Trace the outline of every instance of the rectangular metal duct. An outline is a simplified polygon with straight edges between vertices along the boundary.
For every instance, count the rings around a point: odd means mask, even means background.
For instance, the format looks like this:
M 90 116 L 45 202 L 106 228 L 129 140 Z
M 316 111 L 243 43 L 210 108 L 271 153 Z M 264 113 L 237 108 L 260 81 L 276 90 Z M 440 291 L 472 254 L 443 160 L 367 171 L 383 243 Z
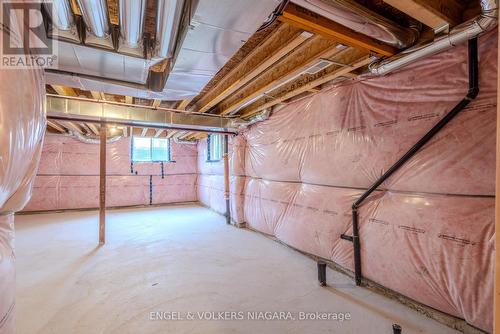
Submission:
M 212 78 L 262 24 L 280 2 L 280 0 L 200 0 L 191 2 L 192 14 L 190 23 L 180 34 L 184 37 L 181 44 L 171 72 L 167 80 L 166 89 L 181 91 L 192 96 L 196 96 Z
M 113 49 L 113 43 L 106 0 L 77 0 L 80 9 L 86 26 L 86 31 L 85 42 L 86 44 L 98 46 L 106 48 Z
M 120 29 L 119 52 L 135 55 L 140 57 L 144 57 L 143 33 L 144 23 L 144 19 L 146 8 L 146 0 L 119 0 Z
M 58 49 L 58 63 L 57 70 L 68 72 L 124 81 L 134 83 L 145 84 L 147 80 L 149 68 L 154 62 L 146 59 L 122 54 L 112 51 L 61 41 L 56 41 Z
M 164 58 L 171 58 L 173 55 L 173 50 L 175 46 L 175 41 L 177 37 L 179 25 L 183 7 L 184 7 L 184 0 L 158 0 L 157 20 L 156 39 L 156 44 L 154 53 L 155 57 Z
M 73 42 L 79 43 L 80 40 L 77 27 L 76 22 L 69 3 L 67 0 L 54 0 L 50 3 L 43 3 L 45 9 L 50 19 L 48 35 L 52 37 L 69 40 Z
M 218 132 L 229 133 L 236 133 L 235 118 L 225 117 L 214 115 L 198 113 L 176 111 L 171 109 L 142 107 L 129 105 L 120 103 L 105 103 L 86 99 L 61 97 L 54 95 L 47 94 L 46 104 L 47 108 L 47 118 L 62 120 L 73 120 L 87 122 L 105 122 L 131 126 L 174 129 L 196 131 Z

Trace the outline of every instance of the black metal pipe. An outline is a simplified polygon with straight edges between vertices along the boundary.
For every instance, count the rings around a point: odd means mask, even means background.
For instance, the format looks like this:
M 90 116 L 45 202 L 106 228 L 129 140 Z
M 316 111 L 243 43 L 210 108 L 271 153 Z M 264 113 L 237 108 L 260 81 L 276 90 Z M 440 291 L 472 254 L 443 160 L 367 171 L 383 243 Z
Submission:
M 322 261 L 318 261 L 317 264 L 318 273 L 318 277 L 319 285 L 324 287 L 325 285 L 326 287 L 326 263 Z
M 401 326 L 397 324 L 393 324 L 392 326 L 393 330 L 393 334 L 402 334 L 402 328 Z
M 347 240 L 352 239 L 354 250 L 354 264 L 356 285 L 361 285 L 362 274 L 361 273 L 361 260 L 359 234 L 358 209 L 365 199 L 411 158 L 428 142 L 449 122 L 473 100 L 475 99 L 479 92 L 478 53 L 478 48 L 477 37 L 468 41 L 468 61 L 469 83 L 469 89 L 467 95 L 444 117 L 433 127 L 391 167 L 364 193 L 352 204 L 352 225 L 353 233 L 352 237 L 344 235 L 340 235 L 342 239 Z

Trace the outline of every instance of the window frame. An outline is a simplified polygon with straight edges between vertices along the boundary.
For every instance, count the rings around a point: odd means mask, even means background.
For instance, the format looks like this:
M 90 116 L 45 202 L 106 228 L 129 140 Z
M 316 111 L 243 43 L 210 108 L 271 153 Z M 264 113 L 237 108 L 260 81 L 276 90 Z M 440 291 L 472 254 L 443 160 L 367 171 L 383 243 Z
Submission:
M 207 162 L 218 162 L 222 160 L 223 156 L 223 146 L 222 135 L 220 134 L 208 134 L 207 139 Z M 213 136 L 217 136 L 219 145 L 218 151 L 220 156 L 219 156 L 215 158 L 214 159 L 212 149 Z
M 170 138 L 160 138 L 150 137 L 132 136 L 131 146 L 131 162 L 136 163 L 155 163 L 168 162 L 172 162 L 171 155 L 171 142 Z M 135 138 L 140 138 L 149 139 L 149 142 L 150 160 L 135 160 L 134 157 L 134 142 Z M 166 140 L 167 142 L 167 160 L 153 160 L 153 140 Z

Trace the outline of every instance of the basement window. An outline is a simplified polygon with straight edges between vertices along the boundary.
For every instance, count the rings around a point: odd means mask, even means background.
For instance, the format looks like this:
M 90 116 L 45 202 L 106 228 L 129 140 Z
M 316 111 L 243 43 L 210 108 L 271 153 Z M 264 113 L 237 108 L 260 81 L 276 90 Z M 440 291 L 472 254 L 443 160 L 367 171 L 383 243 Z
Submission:
M 220 134 L 209 134 L 207 140 L 207 161 L 210 162 L 216 162 L 221 160 L 222 158 L 222 138 Z
M 136 137 L 132 137 L 132 162 L 170 162 L 171 158 L 170 139 L 166 138 L 158 138 Z

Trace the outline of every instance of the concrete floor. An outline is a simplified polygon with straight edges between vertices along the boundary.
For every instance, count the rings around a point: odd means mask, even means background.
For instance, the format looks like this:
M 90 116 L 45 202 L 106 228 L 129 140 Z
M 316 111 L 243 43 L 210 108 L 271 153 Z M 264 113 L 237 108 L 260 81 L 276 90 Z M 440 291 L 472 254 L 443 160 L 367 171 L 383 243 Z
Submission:
M 393 323 L 401 324 L 404 334 L 417 333 L 443 334 L 456 332 L 391 300 L 362 288 L 356 288 L 349 278 L 328 269 L 327 276 L 330 287 L 322 288 L 317 285 L 316 263 L 307 257 L 254 232 L 227 226 L 221 216 L 199 206 L 173 206 L 158 208 L 116 210 L 108 212 L 107 233 L 107 245 L 97 248 L 97 215 L 96 211 L 16 216 L 17 276 L 17 325 L 19 334 L 56 333 L 281 333 L 358 333 L 391 334 Z M 300 312 L 316 312 L 322 312 L 350 314 L 352 320 L 300 320 Z M 247 311 L 262 312 L 292 312 L 282 314 L 285 318 L 291 315 L 296 320 L 249 320 Z M 220 314 L 221 319 L 246 318 L 243 320 L 198 320 L 213 314 L 195 312 L 217 312 L 222 311 L 243 312 L 236 314 Z M 152 312 L 181 312 L 160 314 L 181 317 L 185 320 L 150 320 L 161 315 Z M 257 317 L 262 316 L 275 317 L 274 313 L 252 313 Z M 187 319 L 188 312 L 193 312 L 194 319 Z

